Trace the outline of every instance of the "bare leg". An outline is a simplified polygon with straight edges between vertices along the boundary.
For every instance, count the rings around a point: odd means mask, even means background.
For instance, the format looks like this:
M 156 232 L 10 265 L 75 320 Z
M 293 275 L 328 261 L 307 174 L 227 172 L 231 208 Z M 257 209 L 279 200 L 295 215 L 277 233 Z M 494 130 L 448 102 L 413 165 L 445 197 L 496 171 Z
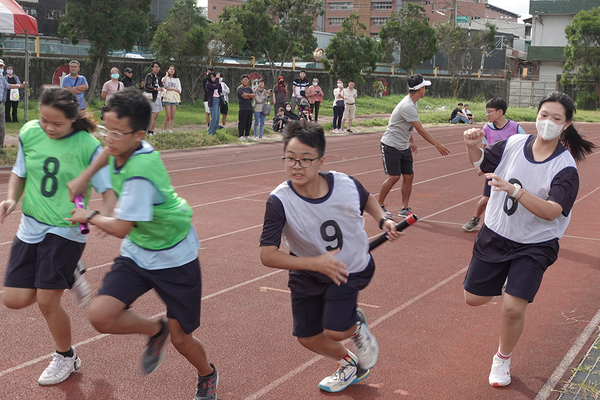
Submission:
M 502 321 L 500 331 L 500 342 L 499 349 L 502 354 L 508 355 L 512 353 L 524 329 L 526 309 L 529 303 L 527 300 L 505 293 L 504 296 L 502 306 Z
M 206 124 L 209 125 L 210 123 L 210 113 L 206 113 Z
M 100 295 L 93 299 L 90 305 L 89 312 L 89 317 L 90 321 L 96 330 L 101 333 L 122 334 L 143 334 L 149 336 L 153 336 L 160 332 L 162 325 L 158 320 L 154 320 L 143 317 L 125 309 L 126 305 L 119 300 L 113 297 L 105 295 Z
M 170 130 L 173 130 L 174 122 L 174 118 L 176 111 L 177 106 L 173 105 L 169 107 L 171 108 L 170 122 Z
M 180 354 L 182 354 L 197 370 L 199 375 L 204 376 L 212 374 L 213 370 L 208 361 L 205 350 L 201 342 L 191 334 L 186 334 L 177 320 L 169 318 L 168 323 L 171 336 L 171 342 Z
M 298 338 L 298 341 L 306 348 L 316 353 L 336 360 L 340 360 L 348 354 L 348 350 L 340 342 L 350 337 L 355 331 L 357 327 L 351 327 L 350 329 L 344 332 L 325 331 L 318 335 L 306 338 Z
M 168 105 L 164 107 L 165 111 L 165 118 L 163 124 L 163 131 L 166 131 L 170 120 L 171 118 L 171 107 L 172 106 Z
M 489 200 L 489 197 L 483 196 L 482 195 L 476 206 L 475 217 L 480 218 L 484 212 L 486 208 L 487 204 Z
M 394 176 L 390 175 L 383 183 L 380 189 L 379 195 L 378 196 L 378 200 L 380 205 L 384 205 L 385 200 L 388 194 L 394 185 L 399 181 L 400 177 L 401 176 Z
M 412 190 L 412 184 L 414 176 L 414 174 L 402 174 L 403 181 L 402 182 L 401 188 L 402 200 L 402 208 L 408 207 L 408 205 L 410 198 Z
M 158 112 L 153 112 L 151 116 L 151 120 L 148 129 L 148 131 L 150 131 L 154 132 L 157 118 L 158 114 Z
M 37 300 L 39 308 L 47 323 L 49 330 L 52 335 L 56 345 L 56 350 L 63 352 L 68 352 L 71 347 L 71 331 L 70 318 L 64 309 L 61 304 L 61 299 L 64 289 L 57 290 L 37 289 Z
M 348 129 L 351 129 L 352 123 L 352 121 L 354 120 L 350 119 L 348 121 Z
M 227 116 L 228 115 L 224 114 L 222 116 L 222 125 L 225 126 L 226 126 L 226 122 Z
M 465 301 L 468 305 L 473 306 L 480 306 L 486 304 L 493 299 L 494 296 L 481 296 L 475 295 L 465 290 L 464 291 L 464 295 Z

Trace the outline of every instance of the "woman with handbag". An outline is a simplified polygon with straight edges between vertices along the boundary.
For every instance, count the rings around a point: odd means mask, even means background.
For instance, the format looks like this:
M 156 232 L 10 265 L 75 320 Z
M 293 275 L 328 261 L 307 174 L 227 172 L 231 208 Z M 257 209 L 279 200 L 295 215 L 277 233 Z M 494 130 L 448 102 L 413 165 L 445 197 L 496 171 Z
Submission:
M 343 133 L 341 126 L 342 119 L 344 112 L 345 106 L 343 92 L 343 82 L 340 78 L 337 81 L 337 86 L 333 92 L 334 96 L 333 109 L 333 133 Z
M 169 126 L 169 133 L 173 133 L 174 117 L 177 106 L 181 102 L 180 95 L 182 90 L 180 81 L 177 75 L 175 67 L 171 65 L 162 80 L 165 90 L 163 93 L 163 105 L 166 114 L 163 126 L 163 133 L 167 133 L 167 126 Z
M 9 89 L 7 93 L 5 101 L 5 122 L 18 122 L 17 112 L 20 95 L 19 89 Z M 6 69 L 6 76 L 3 78 L 10 84 L 21 84 L 19 77 L 13 74 L 14 71 L 12 66 L 8 65 Z M 11 108 L 12 110 L 12 121 L 11 118 Z
M 268 104 L 269 98 L 272 93 L 270 89 L 266 91 L 264 81 L 261 77 L 258 82 L 258 87 L 254 91 L 254 105 L 253 109 L 254 117 L 254 139 L 262 140 L 266 115 L 270 114 L 270 104 Z
M 105 82 L 102 88 L 101 96 L 103 100 L 107 100 L 114 93 L 124 88 L 124 85 L 119 81 L 120 73 L 119 68 L 113 67 L 110 71 L 111 75 L 111 79 Z M 103 120 L 105 105 L 103 105 L 101 113 L 101 119 Z
M 218 128 L 219 124 L 219 117 L 220 101 L 222 90 L 219 80 L 216 76 L 216 72 L 210 71 L 208 75 L 208 80 L 205 85 L 205 89 L 207 94 L 208 104 L 210 112 L 210 120 L 208 130 L 208 134 L 211 135 L 215 134 Z
M 162 104 L 162 99 L 163 85 L 161 79 L 158 78 L 158 74 L 161 66 L 159 61 L 153 60 L 151 64 L 151 72 L 147 74 L 144 80 L 144 96 L 151 102 L 152 112 L 150 123 L 147 131 L 149 135 L 154 135 L 154 131 L 158 114 L 163 109 Z

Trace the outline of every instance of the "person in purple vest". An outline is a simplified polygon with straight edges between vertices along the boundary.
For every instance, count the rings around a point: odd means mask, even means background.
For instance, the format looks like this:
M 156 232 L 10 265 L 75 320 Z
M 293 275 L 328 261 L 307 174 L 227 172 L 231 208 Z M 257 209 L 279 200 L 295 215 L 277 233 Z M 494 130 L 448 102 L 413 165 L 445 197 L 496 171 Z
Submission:
M 482 147 L 484 148 L 500 140 L 503 140 L 515 134 L 526 134 L 517 122 L 508 119 L 504 116 L 508 107 L 506 100 L 496 97 L 489 100 L 486 104 L 486 116 L 489 122 L 483 127 L 484 135 Z M 467 232 L 471 232 L 479 225 L 481 217 L 485 210 L 490 197 L 491 188 L 489 185 L 489 179 L 486 179 L 485 182 L 483 194 L 478 201 L 473 218 L 461 227 Z M 481 171 L 478 171 L 479 176 L 483 174 Z

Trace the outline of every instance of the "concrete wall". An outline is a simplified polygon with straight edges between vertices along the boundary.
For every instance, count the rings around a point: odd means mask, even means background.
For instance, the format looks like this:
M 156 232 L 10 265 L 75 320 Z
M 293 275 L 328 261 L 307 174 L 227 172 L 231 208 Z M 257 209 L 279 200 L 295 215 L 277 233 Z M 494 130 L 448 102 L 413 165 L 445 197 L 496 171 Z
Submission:
M 71 59 L 54 57 L 40 58 L 31 57 L 29 85 L 33 90 L 32 98 L 37 98 L 42 85 L 51 84 L 54 73 L 59 67 L 68 63 Z M 468 78 L 458 96 L 464 99 L 472 99 L 476 97 L 482 97 L 486 99 L 497 96 L 508 97 L 508 80 L 487 78 Z M 225 77 L 225 82 L 234 90 L 239 84 L 240 76 L 245 73 L 257 72 L 265 79 L 266 87 L 273 87 L 276 83 L 269 67 L 259 66 L 253 69 L 250 65 L 223 65 L 214 67 L 217 72 L 222 72 Z M 408 90 L 405 75 L 374 74 L 370 76 L 364 76 L 365 83 L 355 85 L 360 96 L 374 96 L 373 83 L 381 78 L 385 79 L 389 84 L 388 94 L 406 94 Z M 97 90 L 99 94 L 103 83 L 110 79 L 110 68 L 115 67 L 119 68 L 121 72 L 127 67 L 133 68 L 133 80 L 139 83 L 148 71 L 150 65 L 149 61 L 119 58 L 114 58 L 107 63 L 102 70 Z M 432 81 L 432 85 L 428 90 L 428 96 L 435 97 L 452 97 L 452 88 L 449 77 L 436 77 L 430 76 L 425 78 Z M 307 70 L 307 78 L 312 81 L 314 77 L 318 78 L 326 97 L 333 97 L 333 92 L 337 79 L 332 79 L 327 72 L 320 70 Z M 4 57 L 4 63 L 13 65 L 15 73 L 23 80 L 25 79 L 25 66 L 24 57 L 11 57 Z M 80 72 L 90 83 L 94 70 L 94 65 L 80 58 L 81 68 Z M 284 70 L 282 74 L 289 85 L 299 75 L 299 71 Z M 204 75 L 204 65 L 196 67 L 197 75 Z M 186 85 L 186 81 L 182 81 L 182 86 Z M 185 96 L 183 101 L 190 101 Z
M 510 81 L 510 92 L 508 102 L 510 107 L 532 107 L 537 108 L 540 101 L 546 94 L 558 90 L 557 81 L 536 81 L 515 79 Z
M 574 15 L 536 15 L 533 19 L 532 37 L 531 46 L 567 46 L 567 41 L 565 33 L 565 27 L 571 23 Z

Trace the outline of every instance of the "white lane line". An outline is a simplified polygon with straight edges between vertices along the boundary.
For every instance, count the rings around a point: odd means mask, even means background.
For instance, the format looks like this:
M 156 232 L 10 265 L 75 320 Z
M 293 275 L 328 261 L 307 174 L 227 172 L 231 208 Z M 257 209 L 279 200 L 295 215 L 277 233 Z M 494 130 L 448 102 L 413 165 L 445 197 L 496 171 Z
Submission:
M 443 286 L 457 277 L 462 275 L 467 271 L 468 266 L 456 272 L 413 298 L 382 316 L 374 322 L 369 324 L 372 328 L 384 322 L 398 313 Z M 262 398 L 264 395 L 302 372 L 312 365 L 324 358 L 325 357 L 319 355 L 314 357 L 295 369 L 282 376 L 260 390 L 245 398 L 245 400 L 253 400 Z
M 546 400 L 552 394 L 553 390 L 560 381 L 562 377 L 569 368 L 572 362 L 594 332 L 600 323 L 600 309 L 598 311 L 582 332 L 578 337 L 573 345 L 565 355 L 551 376 L 538 393 L 534 400 Z

